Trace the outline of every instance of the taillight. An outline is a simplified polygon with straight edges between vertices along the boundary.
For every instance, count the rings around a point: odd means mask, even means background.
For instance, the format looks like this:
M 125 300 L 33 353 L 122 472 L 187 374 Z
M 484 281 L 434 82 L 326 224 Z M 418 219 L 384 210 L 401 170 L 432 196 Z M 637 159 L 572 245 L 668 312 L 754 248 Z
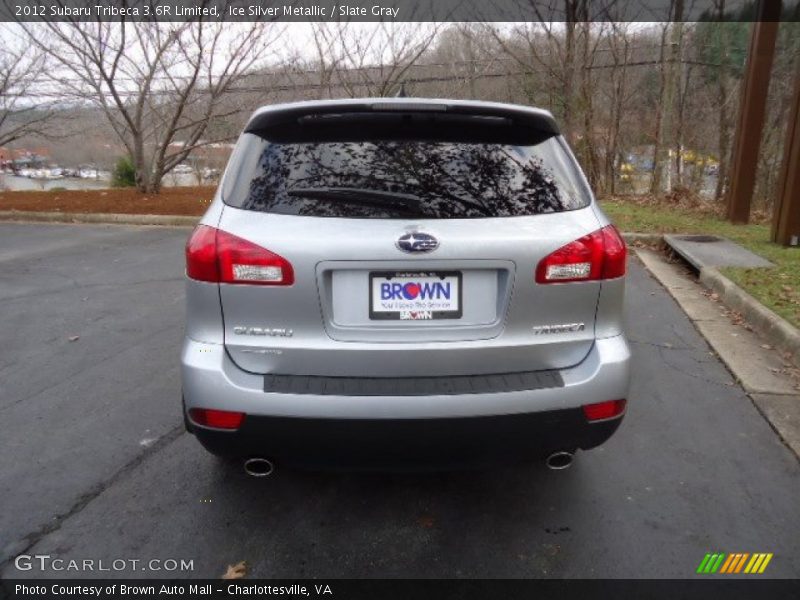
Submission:
M 201 281 L 234 284 L 279 285 L 292 285 L 294 281 L 293 267 L 286 259 L 266 249 L 232 234 L 204 225 L 199 225 L 190 236 L 186 246 L 186 271 L 189 278 Z
M 624 241 L 617 230 L 613 225 L 609 225 L 578 239 L 556 250 L 539 262 L 535 274 L 536 282 L 542 284 L 609 279 L 624 276 L 626 268 L 626 247 Z
M 190 419 L 198 425 L 220 429 L 225 429 L 234 430 L 240 427 L 245 417 L 245 413 L 238 412 L 209 409 L 192 408 L 189 412 Z
M 588 421 L 595 421 L 604 420 L 620 416 L 625 412 L 626 400 L 620 399 L 585 405 L 582 408 L 585 416 Z
M 201 281 L 219 282 L 219 276 L 216 253 L 216 229 L 205 225 L 199 225 L 195 229 L 187 242 L 185 250 L 186 258 L 186 273 L 189 278 Z

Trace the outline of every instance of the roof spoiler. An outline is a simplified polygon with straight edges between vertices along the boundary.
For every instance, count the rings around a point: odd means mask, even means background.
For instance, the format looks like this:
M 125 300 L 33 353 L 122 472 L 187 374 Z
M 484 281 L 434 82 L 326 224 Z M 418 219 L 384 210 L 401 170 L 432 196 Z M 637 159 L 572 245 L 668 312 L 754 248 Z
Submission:
M 538 109 L 499 103 L 459 101 L 432 100 L 409 98 L 388 98 L 386 99 L 373 99 L 317 102 L 302 102 L 266 107 L 257 111 L 251 118 L 244 129 L 246 133 L 263 134 L 273 129 L 280 129 L 303 122 L 331 119 L 338 116 L 345 117 L 349 115 L 353 117 L 362 116 L 405 113 L 414 114 L 446 115 L 450 117 L 479 117 L 512 120 L 514 125 L 536 130 L 546 137 L 559 135 L 560 131 L 553 117 L 549 112 Z

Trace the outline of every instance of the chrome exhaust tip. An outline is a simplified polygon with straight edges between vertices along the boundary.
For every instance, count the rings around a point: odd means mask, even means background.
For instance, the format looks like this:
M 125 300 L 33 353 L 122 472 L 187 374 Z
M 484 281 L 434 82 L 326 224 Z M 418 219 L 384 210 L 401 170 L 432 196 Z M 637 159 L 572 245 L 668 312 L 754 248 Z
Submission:
M 251 458 L 244 461 L 244 470 L 247 475 L 254 477 L 267 477 L 273 474 L 275 469 L 274 463 L 270 460 L 265 458 Z
M 571 466 L 573 459 L 573 453 L 565 451 L 559 451 L 561 452 L 556 452 L 547 457 L 546 462 L 546 466 L 552 470 L 563 470 L 568 468 Z

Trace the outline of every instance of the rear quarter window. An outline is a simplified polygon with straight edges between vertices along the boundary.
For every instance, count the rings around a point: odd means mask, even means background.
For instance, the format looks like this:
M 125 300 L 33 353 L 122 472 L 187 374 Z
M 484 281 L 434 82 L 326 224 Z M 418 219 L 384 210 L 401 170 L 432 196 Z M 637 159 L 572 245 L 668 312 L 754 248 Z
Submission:
M 557 136 L 533 144 L 405 139 L 304 141 L 300 142 L 271 141 L 253 133 L 244 133 L 238 143 L 223 181 L 223 199 L 227 204 L 247 210 L 297 216 L 364 218 L 416 218 L 439 219 L 526 216 L 572 210 L 587 206 L 590 197 L 571 156 Z

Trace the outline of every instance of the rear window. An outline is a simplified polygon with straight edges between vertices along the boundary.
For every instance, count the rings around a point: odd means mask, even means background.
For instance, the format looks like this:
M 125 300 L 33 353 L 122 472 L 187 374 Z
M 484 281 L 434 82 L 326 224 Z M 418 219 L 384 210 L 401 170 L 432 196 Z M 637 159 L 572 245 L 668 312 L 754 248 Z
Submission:
M 255 134 L 245 132 L 237 145 L 223 184 L 223 199 L 227 204 L 244 209 L 285 215 L 362 218 L 411 218 L 444 219 L 524 216 L 573 210 L 588 205 L 589 197 L 570 156 L 556 136 L 530 144 L 439 140 L 391 139 L 364 140 L 354 139 L 313 141 L 271 141 Z

